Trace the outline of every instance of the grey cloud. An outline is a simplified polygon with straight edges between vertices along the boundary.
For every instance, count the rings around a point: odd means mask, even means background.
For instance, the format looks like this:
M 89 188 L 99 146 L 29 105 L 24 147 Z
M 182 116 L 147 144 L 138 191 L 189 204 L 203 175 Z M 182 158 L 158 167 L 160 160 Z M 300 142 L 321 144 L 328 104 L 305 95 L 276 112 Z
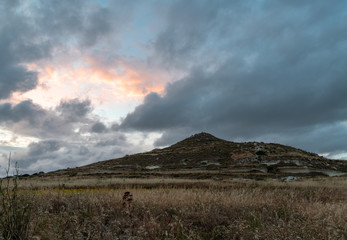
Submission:
M 217 61 L 212 68 L 199 58 L 201 51 L 199 45 L 189 46 L 193 58 L 186 58 L 185 53 L 180 53 L 180 41 L 161 42 L 164 46 L 159 48 L 170 55 L 182 56 L 182 61 L 193 60 L 196 66 L 189 68 L 189 74 L 181 80 L 168 85 L 163 96 L 153 93 L 146 96 L 143 103 L 132 112 L 128 114 L 120 126 L 121 129 L 133 129 L 143 131 L 164 131 L 163 137 L 157 141 L 158 145 L 169 143 L 168 139 L 177 139 L 174 129 L 189 129 L 196 132 L 207 131 L 234 139 L 250 139 L 266 137 L 270 135 L 277 136 L 286 135 L 288 139 L 280 138 L 284 141 L 289 142 L 296 138 L 291 136 L 303 137 L 302 132 L 314 134 L 317 138 L 325 136 L 319 131 L 319 126 L 329 127 L 347 120 L 346 94 L 347 84 L 344 79 L 347 73 L 346 48 L 346 33 L 347 21 L 340 21 L 346 18 L 345 3 L 328 5 L 323 1 L 318 1 L 315 5 L 298 2 L 296 4 L 278 3 L 268 8 L 269 1 L 264 1 L 264 5 L 260 5 L 253 8 L 244 3 L 234 2 L 232 6 L 220 5 L 219 13 L 185 22 L 193 33 L 186 33 L 188 38 L 192 35 L 202 36 L 207 41 L 214 40 L 215 46 L 212 50 L 211 56 L 221 55 L 222 61 Z M 209 32 L 203 33 L 201 24 L 213 25 L 218 17 L 218 24 L 213 31 L 220 31 L 216 38 L 210 39 Z M 326 142 L 317 143 L 316 151 L 322 151 Z M 176 31 L 169 31 L 177 25 L 170 24 L 165 31 L 175 35 Z M 301 146 L 305 148 L 311 148 L 308 141 L 302 141 Z M 335 150 L 347 150 L 345 146 L 335 145 Z M 244 9 L 241 13 L 234 12 L 236 8 Z M 158 35 L 159 42 L 162 35 Z M 182 130 L 182 137 L 186 136 Z M 189 16 L 194 19 L 194 14 Z M 170 62 L 170 57 L 165 58 Z
M 145 97 L 143 104 L 137 107 L 133 113 L 128 114 L 120 126 L 120 128 L 126 129 L 127 128 L 132 128 L 142 130 L 163 130 L 167 128 L 172 128 L 176 127 L 181 124 L 188 123 L 190 116 L 185 114 L 181 114 L 181 110 L 188 112 L 183 108 L 180 107 L 186 102 L 189 105 L 193 106 L 187 101 L 189 97 L 179 96 L 181 97 L 171 100 L 160 96 L 156 93 L 151 93 Z M 190 108 L 187 105 L 186 108 Z M 190 113 L 194 114 L 193 111 Z M 189 111 L 194 109 L 190 109 Z
M 25 64 L 72 54 L 76 50 L 95 59 L 103 66 L 111 67 L 122 54 L 118 52 L 122 36 L 132 32 L 130 26 L 150 12 L 157 15 L 146 22 L 156 23 L 146 27 L 159 35 L 146 36 L 147 42 L 139 42 L 146 46 L 145 59 L 133 62 L 131 57 L 124 61 L 130 64 L 141 64 L 150 67 L 168 70 L 168 75 L 177 70 L 182 79 L 167 86 L 164 94 L 150 93 L 135 111 L 127 115 L 120 124 L 115 124 L 108 128 L 92 112 L 93 108 L 89 100 L 64 100 L 55 109 L 45 109 L 30 101 L 25 101 L 18 104 L 0 103 L 0 125 L 17 134 L 41 138 L 41 142 L 31 144 L 28 149 L 14 156 L 30 171 L 64 168 L 84 164 L 137 152 L 143 145 L 136 148 L 120 132 L 131 130 L 149 132 L 153 131 L 164 133 L 154 144 L 158 146 L 169 145 L 197 132 L 205 131 L 230 140 L 242 140 L 275 141 L 318 152 L 340 153 L 347 150 L 342 143 L 347 135 L 344 125 L 347 115 L 345 88 L 347 39 L 346 3 L 338 2 L 332 4 L 326 1 L 274 1 L 270 0 L 253 2 L 245 1 L 185 1 L 181 0 L 169 2 L 145 1 L 107 1 L 103 4 L 81 0 L 45 1 L 27 2 L 21 1 L 1 1 L 0 9 L 0 99 L 5 99 L 15 92 L 24 92 L 37 87 L 37 73 L 30 71 Z M 92 132 L 101 134 L 87 134 Z
M 106 140 L 102 140 L 98 142 L 97 142 L 96 146 L 102 147 L 109 146 L 114 146 L 118 144 L 117 140 L 113 139 L 108 139 Z
M 192 59 L 198 60 L 195 58 L 199 55 L 218 28 L 217 21 L 219 17 L 218 16 L 225 8 L 232 4 L 231 1 L 217 1 L 212 4 L 208 1 L 197 1 L 175 1 L 171 3 L 164 19 L 165 19 L 166 27 L 163 31 L 159 33 L 153 44 L 155 54 L 154 58 L 160 60 L 164 66 L 170 68 L 174 66 L 181 68 L 187 66 L 192 66 Z
M 93 124 L 91 128 L 91 132 L 98 133 L 102 133 L 106 131 L 107 129 L 107 127 L 101 122 L 97 122 Z
M 9 103 L 0 104 L 0 122 L 18 122 L 24 119 L 31 124 L 34 125 L 46 114 L 45 110 L 44 110 L 39 106 L 35 104 L 30 100 L 25 101 L 18 103 L 20 104 L 14 105 L 13 105 Z
M 43 32 L 50 36 L 50 41 L 54 41 L 56 43 L 72 45 L 76 44 L 83 48 L 88 48 L 98 43 L 99 40 L 105 37 L 113 37 L 112 34 L 115 34 L 127 25 L 127 24 L 131 19 L 131 14 L 135 6 L 136 6 L 134 1 L 129 2 L 117 1 L 107 2 L 105 6 L 94 1 L 75 0 L 71 1 L 65 0 L 60 1 L 40 1 L 36 6 L 32 5 L 30 9 L 35 18 L 36 24 L 41 27 Z M 69 42 L 66 42 L 66 36 L 69 36 Z
M 166 129 L 160 138 L 159 138 L 154 142 L 154 146 L 159 147 L 168 146 L 180 141 L 187 137 L 188 137 L 198 132 L 196 132 L 196 130 L 189 128 L 174 128 L 172 129 Z
M 10 3 L 10 1 L 4 1 L 0 3 L 0 14 L 1 12 L 0 20 L 2 24 L 0 26 L 0 49 L 1 53 L 0 58 L 0 99 L 5 99 L 11 96 L 12 93 L 17 91 L 24 92 L 35 88 L 37 84 L 37 73 L 30 71 L 23 66 L 21 64 L 34 59 L 36 60 L 41 58 L 43 53 L 36 45 L 27 40 L 34 36 L 35 32 L 30 30 L 29 24 L 20 16 L 16 12 L 16 2 Z M 41 49 L 45 48 L 43 45 Z
M 175 1 L 169 10 L 165 20 L 166 25 L 163 31 L 159 33 L 153 45 L 155 52 L 154 59 L 160 59 L 165 67 L 178 66 L 182 68 L 195 66 L 199 64 L 205 64 L 205 68 L 210 68 L 206 64 L 214 65 L 233 55 L 245 59 L 255 56 L 260 52 L 271 50 L 281 55 L 289 54 L 285 60 L 292 64 L 319 48 L 326 47 L 335 42 L 336 38 L 347 38 L 344 30 L 346 24 L 338 18 L 343 19 L 345 4 L 341 2 L 333 6 L 325 1 L 316 1 L 314 5 L 308 1 L 302 1 L 294 3 L 286 3 L 267 0 L 254 3 L 243 1 L 217 1 L 212 4 L 208 1 Z M 276 62 L 282 56 L 273 56 L 272 60 Z M 270 40 L 272 45 L 266 46 Z M 332 34 L 335 38 L 329 38 Z M 296 47 L 299 42 L 300 48 Z M 324 42 L 319 40 L 325 38 Z
M 96 143 L 95 146 L 100 147 L 118 146 L 121 146 L 128 145 L 127 140 L 127 138 L 122 134 L 118 132 L 119 133 L 114 134 L 114 133 L 109 134 L 109 136 L 105 136 Z
M 44 109 L 31 101 L 24 101 L 17 104 L 12 104 L 8 103 L 0 104 L 0 125 L 15 134 L 39 138 L 39 142 L 30 143 L 26 149 L 17 148 L 13 149 L 13 160 L 19 163 L 20 173 L 31 173 L 39 171 L 47 171 L 62 168 L 79 166 L 88 164 L 93 162 L 122 156 L 127 153 L 134 152 L 134 146 L 128 142 L 126 137 L 118 131 L 108 131 L 104 123 L 94 119 L 98 117 L 90 113 L 92 108 L 89 100 L 72 99 L 63 101 L 54 109 Z M 6 163 L 6 150 L 10 148 L 0 146 L 0 164 Z M 91 128 L 95 132 L 104 134 L 84 134 L 89 132 Z
M 37 143 L 30 143 L 28 146 L 28 155 L 32 156 L 36 156 L 48 153 L 54 152 L 59 150 L 62 146 L 61 142 L 54 140 L 44 140 L 46 141 L 41 141 Z
M 28 148 L 24 149 L 17 149 L 13 151 L 12 160 L 18 162 L 21 174 L 28 173 L 32 173 L 40 171 L 50 171 L 63 168 L 81 166 L 94 162 L 123 156 L 130 153 L 136 152 L 136 146 L 129 143 L 122 133 L 108 133 L 104 138 L 100 138 L 100 135 L 95 135 L 88 137 L 80 135 L 74 139 L 69 138 L 68 140 L 62 139 L 53 139 L 36 142 L 29 144 Z M 0 153 L 0 164 L 6 163 L 6 153 L 2 157 Z M 106 141 L 113 142 L 113 144 L 96 144 L 102 142 L 106 143 Z
M 82 100 L 75 98 L 76 99 L 67 100 L 63 100 L 56 108 L 56 109 L 61 115 L 65 120 L 70 121 L 72 122 L 77 121 L 83 118 L 89 113 L 92 111 L 92 108 L 90 100 Z
M 328 153 L 330 157 L 335 155 L 346 151 L 345 139 L 347 138 L 347 128 L 346 124 L 342 123 L 328 123 L 330 124 L 318 125 L 311 128 L 313 129 L 301 129 L 303 131 L 292 134 L 288 134 L 286 141 L 289 145 L 301 147 L 313 152 L 324 153 Z
M 79 152 L 78 153 L 80 156 L 91 155 L 91 152 L 88 150 L 89 149 L 84 146 L 80 146 L 79 148 Z
M 119 123 L 113 123 L 110 128 L 112 131 L 118 131 L 119 129 L 119 125 L 120 127 Z
M 37 73 L 30 71 L 28 71 L 23 67 L 16 65 L 0 65 L 0 99 L 5 99 L 11 96 L 12 93 L 16 91 L 23 92 L 25 92 L 32 89 L 36 87 L 37 83 Z M 2 48 L 0 45 L 0 49 Z
M 34 104 L 31 100 L 27 100 L 20 103 L 16 105 L 5 103 L 0 105 L 0 124 L 8 129 L 13 131 L 18 134 L 37 137 L 47 137 L 60 136 L 65 134 L 69 134 L 72 130 L 72 125 L 68 123 L 61 118 L 57 116 L 55 112 L 48 110 L 43 109 L 40 105 Z
M 8 129 L 13 131 L 18 134 L 42 138 L 56 138 L 61 137 L 66 138 L 68 135 L 71 139 L 76 133 L 74 132 L 78 127 L 82 129 L 97 122 L 89 117 L 89 114 L 92 109 L 90 101 L 86 100 L 73 99 L 69 101 L 67 100 L 61 102 L 59 106 L 55 109 L 47 110 L 29 100 L 21 102 L 15 105 L 8 103 L 0 104 L 0 124 Z
M 77 37 L 77 40 L 83 40 L 83 35 L 91 36 L 89 32 L 93 32 L 97 37 L 99 29 L 97 27 L 93 27 L 94 22 L 90 17 L 88 13 L 89 10 L 98 11 L 98 6 L 94 5 L 97 8 L 93 9 L 89 1 L 68 1 L 62 0 L 64 1 L 40 1 L 36 8 L 34 6 L 32 9 L 33 15 L 37 16 L 36 17 L 37 25 L 41 26 L 42 30 L 45 30 L 48 35 L 54 39 L 51 40 L 58 41 L 64 43 L 67 35 Z M 94 43 L 94 41 L 91 41 L 90 44 Z M 89 24 L 92 28 L 88 27 Z M 85 11 L 81 11 L 82 8 Z M 96 19 L 95 15 L 93 19 Z
M 106 35 L 111 32 L 112 29 L 114 25 L 112 23 L 112 13 L 108 10 L 110 9 L 102 8 L 95 11 L 97 12 L 92 13 L 87 25 L 85 32 L 83 34 L 84 44 L 89 46 L 95 44 L 99 38 Z
M 114 46 L 117 41 L 116 34 L 132 20 L 131 13 L 135 3 L 113 2 L 117 7 L 107 7 L 97 3 L 93 0 L 89 1 L 76 0 L 70 1 L 65 0 L 59 1 L 9 1 L 8 0 L 0 2 L 0 49 L 1 53 L 0 58 L 0 99 L 5 99 L 10 97 L 13 92 L 25 92 L 34 89 L 38 83 L 38 76 L 36 72 L 28 70 L 25 64 L 30 63 L 34 63 L 43 59 L 48 59 L 60 52 L 66 55 L 71 54 L 71 50 L 81 49 L 84 51 L 92 52 L 92 48 L 97 44 L 105 45 L 105 42 L 99 40 L 112 40 Z

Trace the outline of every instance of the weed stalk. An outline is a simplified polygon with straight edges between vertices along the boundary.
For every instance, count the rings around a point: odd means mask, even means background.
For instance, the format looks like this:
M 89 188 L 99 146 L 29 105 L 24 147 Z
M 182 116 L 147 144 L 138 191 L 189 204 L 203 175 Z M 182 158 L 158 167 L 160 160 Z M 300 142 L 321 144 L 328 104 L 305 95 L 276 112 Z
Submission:
M 6 173 L 6 178 L 0 178 L 0 224 L 2 239 L 9 240 L 19 240 L 28 239 L 28 234 L 31 212 L 31 206 L 22 202 L 18 195 L 18 167 L 16 162 L 15 167 L 15 172 L 13 176 L 10 176 L 9 174 L 11 166 L 11 152 L 9 155 L 7 168 L 5 169 Z

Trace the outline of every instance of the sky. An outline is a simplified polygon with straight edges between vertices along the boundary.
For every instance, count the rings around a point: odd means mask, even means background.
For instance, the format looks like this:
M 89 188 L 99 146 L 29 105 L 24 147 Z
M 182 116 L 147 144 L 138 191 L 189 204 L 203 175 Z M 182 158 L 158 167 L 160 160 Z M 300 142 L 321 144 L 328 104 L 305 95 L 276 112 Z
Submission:
M 275 0 L 189 0 L 130 0 L 1 0 L 0 6 L 0 167 L 5 169 L 10 151 L 12 161 L 18 163 L 20 173 L 44 172 L 70 167 L 74 167 L 167 146 L 192 135 L 203 131 L 227 140 L 240 142 L 251 141 L 273 142 L 293 146 L 334 159 L 347 159 L 347 13 L 347 1 L 305 0 L 279 1 Z

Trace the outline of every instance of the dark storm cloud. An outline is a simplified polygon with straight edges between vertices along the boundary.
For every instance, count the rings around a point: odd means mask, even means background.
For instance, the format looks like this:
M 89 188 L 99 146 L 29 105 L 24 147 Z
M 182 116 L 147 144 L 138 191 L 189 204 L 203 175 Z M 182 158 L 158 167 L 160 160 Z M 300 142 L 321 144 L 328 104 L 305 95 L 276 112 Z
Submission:
M 46 34 L 56 41 L 66 44 L 73 44 L 72 40 L 75 38 L 81 44 L 85 46 L 90 46 L 96 43 L 99 38 L 108 34 L 116 24 L 112 23 L 112 19 L 113 13 L 109 10 L 91 1 L 74 0 L 72 1 L 63 0 L 61 1 L 41 1 L 36 7 L 31 7 L 32 13 L 35 17 L 36 23 L 44 29 Z M 70 36 L 68 38 L 72 42 L 66 42 L 66 36 Z
M 156 144 L 168 143 L 167 139 L 177 139 L 177 129 L 189 129 L 193 131 L 208 131 L 230 139 L 251 139 L 265 137 L 269 135 L 280 136 L 282 141 L 291 142 L 296 138 L 306 136 L 318 138 L 324 136 L 320 128 L 329 129 L 333 125 L 347 120 L 347 93 L 346 69 L 347 37 L 347 16 L 345 3 L 329 4 L 324 1 L 318 1 L 313 4 L 301 1 L 293 3 L 266 1 L 253 2 L 241 1 L 228 6 L 229 3 L 218 2 L 212 14 L 204 14 L 209 5 L 199 2 L 190 2 L 186 4 L 176 4 L 172 11 L 177 12 L 178 16 L 182 13 L 192 19 L 188 21 L 184 18 L 175 18 L 175 23 L 169 23 L 166 30 L 159 35 L 155 46 L 162 52 L 160 56 L 175 64 L 180 55 L 184 64 L 187 59 L 196 61 L 186 77 L 167 86 L 164 96 L 153 93 L 147 95 L 142 105 L 138 106 L 135 111 L 127 115 L 119 128 L 134 129 L 144 131 L 165 131 L 163 136 Z M 322 151 L 326 142 L 318 142 L 314 147 L 308 143 L 312 138 L 296 142 L 302 147 Z M 213 52 L 204 56 L 199 44 L 209 48 Z M 160 40 L 167 34 L 173 35 L 169 37 L 175 41 L 166 41 Z M 335 145 L 335 149 L 347 150 L 345 146 Z M 205 32 L 206 26 L 211 26 L 212 36 L 209 31 Z M 347 137 L 345 128 L 339 135 Z M 207 57 L 216 61 L 205 62 Z M 188 43 L 182 48 L 182 41 Z M 182 130 L 182 138 L 187 135 Z M 185 56 L 188 51 L 191 57 Z
M 288 134 L 287 144 L 294 146 L 305 146 L 305 148 L 314 152 L 328 153 L 330 157 L 336 154 L 345 153 L 346 149 L 345 140 L 347 136 L 347 125 L 343 123 L 332 124 L 320 125 L 316 126 L 312 129 L 305 129 L 301 132 L 297 132 L 296 134 L 292 135 Z
M 179 65 L 179 67 L 183 67 L 183 65 L 188 63 L 190 65 L 189 61 L 196 55 L 196 51 L 199 52 L 201 48 L 208 39 L 211 32 L 215 26 L 220 3 L 216 1 L 214 4 L 210 4 L 206 1 L 174 1 L 171 5 L 167 12 L 165 21 L 168 27 L 158 35 L 154 43 L 154 49 L 156 53 L 156 58 L 159 58 L 166 67 L 169 67 L 173 65 Z M 224 3 L 227 5 L 230 3 Z
M 28 70 L 20 64 L 33 60 L 38 60 L 44 55 L 45 47 L 44 43 L 39 49 L 37 44 L 29 42 L 27 39 L 31 39 L 35 37 L 35 31 L 30 30 L 28 19 L 21 16 L 15 11 L 18 3 L 17 1 L 2 1 L 0 4 L 0 53 L 1 51 L 0 60 L 0 99 L 7 99 L 14 91 L 24 92 L 35 88 L 37 84 L 37 73 Z
M 118 34 L 127 30 L 129 24 L 132 19 L 132 14 L 136 7 L 138 1 L 111 1 L 101 4 L 94 0 L 65 0 L 57 1 L 47 0 L 42 0 L 37 3 L 29 6 L 30 12 L 36 25 L 40 27 L 40 31 L 41 35 L 48 36 L 48 41 L 61 50 L 65 51 L 69 49 L 75 49 L 89 51 L 99 43 L 104 46 L 106 41 L 111 41 L 112 47 L 115 48 L 119 42 Z
M 197 133 L 196 130 L 186 127 L 184 128 L 178 128 L 166 129 L 165 131 L 160 138 L 159 138 L 154 142 L 154 146 L 159 147 L 172 145 L 174 143 L 181 141 L 182 139 L 190 136 Z
M 5 64 L 0 66 L 0 99 L 5 99 L 11 96 L 12 93 L 16 91 L 23 92 L 30 90 L 35 88 L 37 84 L 37 73 L 30 71 L 28 71 L 23 67 L 13 64 Z M 0 49 L 2 48 L 0 45 Z

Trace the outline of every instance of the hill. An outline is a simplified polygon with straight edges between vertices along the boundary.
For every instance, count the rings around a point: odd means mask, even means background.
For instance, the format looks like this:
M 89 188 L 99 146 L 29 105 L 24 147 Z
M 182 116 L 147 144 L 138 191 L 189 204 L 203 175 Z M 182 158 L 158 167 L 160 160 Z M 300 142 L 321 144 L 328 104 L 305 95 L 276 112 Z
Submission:
M 49 173 L 55 175 L 67 175 L 74 176 L 79 175 L 83 176 L 90 175 L 108 175 L 126 177 L 162 176 L 179 177 L 247 177 L 262 176 L 266 177 L 318 175 L 335 176 L 346 174 L 347 170 L 347 161 L 340 161 L 327 159 L 314 153 L 310 153 L 296 148 L 273 143 L 253 142 L 249 142 L 241 143 L 228 141 L 217 138 L 210 134 L 203 132 L 192 136 L 166 148 L 152 150 L 148 152 L 125 156 L 120 158 L 103 161 L 80 167 L 61 170 Z

